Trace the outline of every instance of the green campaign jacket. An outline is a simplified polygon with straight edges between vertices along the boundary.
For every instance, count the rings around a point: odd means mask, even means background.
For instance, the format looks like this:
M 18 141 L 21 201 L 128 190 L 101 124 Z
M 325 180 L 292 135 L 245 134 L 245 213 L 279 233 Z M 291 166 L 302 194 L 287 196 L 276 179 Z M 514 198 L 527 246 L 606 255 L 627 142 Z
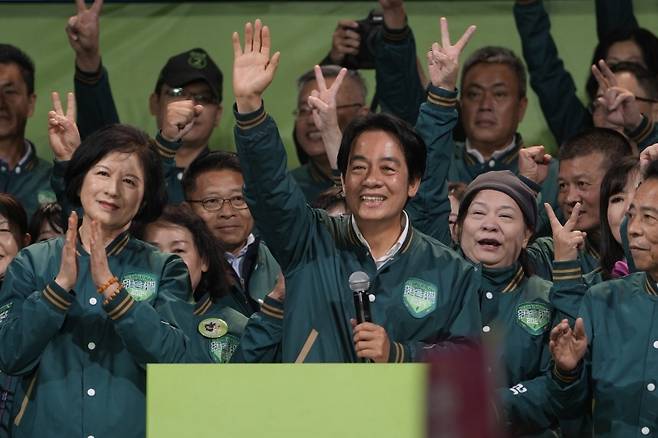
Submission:
M 25 139 L 25 144 L 28 151 L 26 156 L 11 171 L 5 162 L 0 161 L 0 192 L 8 193 L 14 196 L 21 202 L 27 213 L 29 219 L 36 210 L 43 204 L 54 202 L 57 200 L 50 184 L 52 165 L 38 157 L 36 153 L 36 147 L 29 141 Z
M 528 256 L 533 268 L 535 274 L 547 280 L 553 280 L 554 276 L 553 272 L 554 252 L 553 241 L 552 237 L 541 237 L 531 242 L 527 249 Z M 589 237 L 587 237 L 584 248 L 579 252 L 578 259 L 580 266 L 581 274 L 596 273 L 600 272 L 600 255 Z
M 374 322 L 385 328 L 391 341 L 390 361 L 402 362 L 416 359 L 421 341 L 436 343 L 451 340 L 465 340 L 479 333 L 479 317 L 475 293 L 479 284 L 479 270 L 464 261 L 446 246 L 411 228 L 407 238 L 399 252 L 378 271 L 365 245 L 360 243 L 351 225 L 350 217 L 331 218 L 324 211 L 308 208 L 303 194 L 286 170 L 286 154 L 274 122 L 262 108 L 252 114 L 235 114 L 237 121 L 235 136 L 245 179 L 245 193 L 253 215 L 263 236 L 286 277 L 286 317 L 283 324 L 282 361 L 333 362 L 355 362 L 357 358 L 354 350 L 350 321 L 355 315 L 352 293 L 348 285 L 348 278 L 352 272 L 360 270 L 368 273 L 376 300 L 370 305 Z
M 337 181 L 323 174 L 313 162 L 311 159 L 310 161 L 290 171 L 291 174 L 304 194 L 308 203 L 315 201 L 320 194 L 325 191 L 336 185 L 340 186 L 340 180 Z
M 593 410 L 594 436 L 605 438 L 655 436 L 658 431 L 658 395 L 656 389 L 658 377 L 658 287 L 653 279 L 645 273 L 639 272 L 622 278 L 604 282 L 591 287 L 584 295 L 578 316 L 583 318 L 588 339 L 588 349 L 583 365 L 574 373 L 568 376 L 561 373 L 554 367 L 547 382 L 553 407 L 558 415 L 567 418 L 584 410 Z M 580 288 L 581 294 L 584 287 L 582 283 L 573 289 Z
M 264 299 L 259 312 L 254 313 L 249 319 L 237 349 L 231 358 L 231 362 L 236 363 L 276 363 L 281 362 L 282 333 L 284 314 L 284 303 L 267 296 Z
M 242 313 L 230 307 L 221 304 L 218 300 L 213 300 L 206 292 L 196 303 L 180 302 L 177 308 L 176 318 L 189 340 L 186 358 L 185 362 L 194 363 L 228 363 L 237 348 L 248 320 Z
M 60 288 L 54 280 L 59 271 L 63 236 L 24 248 L 9 266 L 0 293 L 0 369 L 10 374 L 22 376 L 19 391 L 25 395 L 14 418 L 14 437 L 112 436 L 143 437 L 145 433 L 145 364 L 150 363 L 183 362 L 187 355 L 188 339 L 178 327 L 175 308 L 190 296 L 190 282 L 185 263 L 176 256 L 161 253 L 151 246 L 122 233 L 106 248 L 110 270 L 123 283 L 120 292 L 110 303 L 104 304 L 91 277 L 89 255 L 78 242 L 78 277 L 76 285 L 70 293 Z

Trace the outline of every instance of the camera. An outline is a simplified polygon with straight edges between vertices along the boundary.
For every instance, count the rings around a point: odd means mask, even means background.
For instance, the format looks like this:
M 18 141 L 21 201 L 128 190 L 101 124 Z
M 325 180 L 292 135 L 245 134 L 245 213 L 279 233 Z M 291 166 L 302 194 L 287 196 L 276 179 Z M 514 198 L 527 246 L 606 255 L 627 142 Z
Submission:
M 360 36 L 359 54 L 355 55 L 346 55 L 343 61 L 342 65 L 347 68 L 352 69 L 374 69 L 374 41 L 375 37 L 382 29 L 384 21 L 382 12 L 380 10 L 372 9 L 366 18 L 357 21 L 358 25 L 358 32 Z

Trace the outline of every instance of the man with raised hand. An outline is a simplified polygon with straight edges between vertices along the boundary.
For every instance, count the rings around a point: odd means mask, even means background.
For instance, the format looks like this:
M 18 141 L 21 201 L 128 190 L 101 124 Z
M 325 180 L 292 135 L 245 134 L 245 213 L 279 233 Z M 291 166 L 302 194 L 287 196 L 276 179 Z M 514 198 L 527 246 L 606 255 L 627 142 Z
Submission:
M 200 48 L 195 48 L 173 56 L 167 60 L 159 75 L 153 92 L 149 98 L 149 110 L 156 120 L 159 132 L 156 139 L 163 162 L 169 202 L 176 203 L 184 201 L 184 194 L 180 183 L 184 171 L 196 158 L 207 154 L 209 140 L 214 130 L 219 124 L 222 114 L 222 86 L 223 76 L 221 71 L 206 51 Z M 100 33 L 99 19 L 104 0 L 95 0 L 91 6 L 87 7 L 84 0 L 76 0 L 77 14 L 69 18 L 66 30 L 70 44 L 75 53 L 75 93 L 78 109 L 78 125 L 82 139 L 105 125 L 120 122 L 111 91 L 108 73 L 101 61 L 99 37 Z M 184 114 L 192 112 L 193 118 L 180 121 L 180 129 L 167 136 L 167 123 L 175 113 Z
M 593 408 L 594 437 L 630 437 L 655 436 L 658 431 L 657 421 L 658 397 L 656 390 L 658 379 L 658 321 L 656 314 L 658 307 L 658 207 L 658 161 L 653 161 L 647 167 L 642 184 L 638 187 L 628 212 L 628 236 L 631 255 L 639 272 L 598 284 L 586 290 L 583 282 L 572 282 L 572 293 L 584 295 L 574 328 L 565 319 L 551 331 L 550 349 L 555 363 L 549 384 L 556 416 L 568 418 Z
M 245 24 L 244 49 L 237 33 L 233 33 L 234 59 L 233 83 L 236 105 L 234 109 L 237 122 L 235 137 L 245 180 L 245 194 L 258 226 L 284 273 L 287 287 L 283 350 L 283 362 L 354 362 L 361 359 L 383 362 L 414 361 L 427 343 L 465 342 L 480 331 L 476 293 L 479 283 L 479 272 L 443 245 L 413 229 L 404 209 L 407 200 L 415 195 L 424 172 L 426 148 L 422 139 L 407 124 L 387 115 L 370 115 L 356 120 L 345 129 L 337 160 L 348 206 L 353 215 L 333 218 L 323 211 L 309 208 L 302 193 L 286 170 L 285 151 L 273 120 L 265 113 L 262 96 L 274 77 L 280 54 L 270 55 L 270 30 L 258 21 Z M 352 326 L 355 310 L 348 279 L 356 271 L 364 271 L 370 279 L 372 321 Z

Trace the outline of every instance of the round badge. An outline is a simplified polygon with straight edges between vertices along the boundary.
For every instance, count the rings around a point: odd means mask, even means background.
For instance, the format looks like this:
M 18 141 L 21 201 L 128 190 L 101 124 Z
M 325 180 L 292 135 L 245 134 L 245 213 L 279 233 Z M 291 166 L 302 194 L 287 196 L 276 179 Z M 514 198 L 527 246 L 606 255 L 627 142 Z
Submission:
M 217 318 L 209 318 L 205 319 L 199 323 L 198 328 L 199 333 L 204 337 L 213 339 L 223 337 L 228 331 L 228 326 L 226 322 L 221 319 Z

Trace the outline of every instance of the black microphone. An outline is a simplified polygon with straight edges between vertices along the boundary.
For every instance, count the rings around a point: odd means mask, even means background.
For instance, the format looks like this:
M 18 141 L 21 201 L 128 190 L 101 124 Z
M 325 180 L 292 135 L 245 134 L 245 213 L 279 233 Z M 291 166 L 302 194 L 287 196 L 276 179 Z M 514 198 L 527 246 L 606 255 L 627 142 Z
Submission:
M 353 292 L 354 303 L 356 312 L 356 319 L 358 324 L 365 322 L 372 322 L 369 304 L 370 302 L 370 297 L 368 292 L 370 285 L 369 277 L 365 272 L 357 271 L 351 274 L 348 280 L 350 288 Z

